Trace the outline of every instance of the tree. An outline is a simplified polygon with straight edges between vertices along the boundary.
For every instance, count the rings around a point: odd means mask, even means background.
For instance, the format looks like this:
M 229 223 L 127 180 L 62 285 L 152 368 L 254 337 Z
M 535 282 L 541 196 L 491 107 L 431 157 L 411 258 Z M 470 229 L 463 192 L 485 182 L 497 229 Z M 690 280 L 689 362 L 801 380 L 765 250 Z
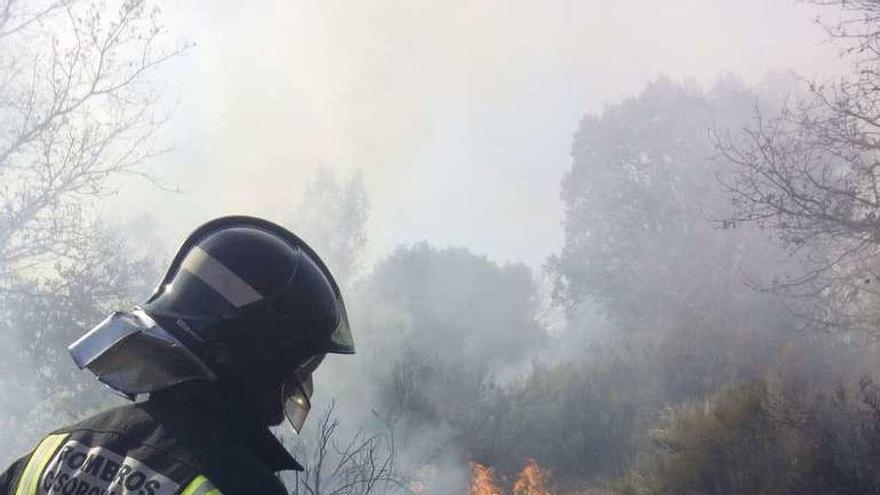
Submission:
M 0 434 L 0 459 L 23 452 L 50 428 L 80 419 L 83 415 L 113 402 L 113 396 L 89 374 L 78 370 L 66 351 L 68 345 L 114 310 L 126 308 L 147 297 L 159 275 L 156 260 L 135 257 L 122 236 L 106 227 L 93 226 L 94 237 L 85 264 L 60 268 L 56 276 L 39 280 L 20 279 L 0 293 L 0 331 L 5 345 L 0 350 L 0 402 L 3 406 Z
M 356 173 L 346 180 L 338 177 L 328 169 L 321 168 L 309 185 L 299 208 L 296 212 L 292 223 L 304 237 L 321 255 L 340 284 L 349 285 L 360 269 L 367 240 L 366 235 L 366 223 L 368 218 L 369 204 L 361 173 Z
M 723 81 L 710 93 L 704 93 L 697 88 L 662 79 L 649 84 L 639 96 L 606 108 L 601 116 L 585 116 L 572 145 L 573 164 L 562 183 L 562 196 L 565 203 L 565 243 L 561 254 L 551 259 L 550 266 L 559 283 L 557 295 L 568 307 L 590 299 L 597 301 L 614 320 L 629 328 L 658 327 L 713 307 L 722 309 L 744 293 L 741 281 L 742 270 L 748 266 L 746 246 L 750 239 L 721 232 L 712 223 L 724 210 L 722 192 L 714 186 L 717 170 L 712 160 L 714 150 L 707 134 L 711 125 L 736 126 L 745 108 L 753 107 L 758 97 L 735 82 Z
M 499 265 L 461 248 L 438 249 L 423 243 L 408 247 L 400 247 L 376 266 L 371 277 L 358 290 L 357 311 L 363 311 L 359 320 L 379 352 L 392 352 L 397 356 L 403 348 L 424 356 L 438 356 L 453 363 L 481 363 L 494 373 L 527 362 L 544 341 L 545 334 L 537 320 L 538 305 L 535 286 L 530 270 L 522 264 Z
M 880 314 L 877 284 L 878 265 L 877 256 L 880 252 L 880 167 L 880 97 L 877 92 L 880 76 L 880 6 L 876 1 L 829 2 L 822 0 L 813 3 L 840 6 L 841 21 L 825 25 L 830 37 L 842 48 L 842 56 L 851 63 L 851 73 L 834 82 L 806 82 L 806 94 L 790 100 L 780 111 L 769 115 L 759 112 L 754 123 L 739 136 L 719 135 L 716 144 L 721 153 L 738 167 L 738 171 L 726 185 L 736 209 L 727 221 L 728 225 L 756 224 L 773 232 L 802 264 L 796 271 L 780 274 L 765 284 L 766 288 L 789 298 L 791 307 L 816 327 L 825 330 L 856 330 L 876 337 Z
M 64 350 L 73 339 L 112 310 L 145 293 L 153 277 L 151 262 L 132 256 L 120 236 L 97 220 L 89 207 L 109 190 L 112 179 L 129 173 L 151 178 L 144 167 L 148 159 L 161 151 L 155 136 L 169 114 L 148 74 L 158 66 L 187 49 L 187 45 L 170 44 L 159 23 L 159 8 L 143 0 L 114 1 L 107 4 L 73 0 L 32 1 L 0 0 L 0 331 L 5 339 L 1 358 L 4 433 L 3 454 L 8 457 L 20 453 L 51 425 L 70 420 L 107 400 L 96 392 L 94 381 L 76 373 Z
M 152 139 L 167 116 L 147 75 L 156 66 L 181 52 L 186 46 L 165 46 L 165 34 L 158 24 L 159 9 L 142 0 L 115 2 L 116 11 L 85 2 L 61 1 L 22 4 L 14 0 L 0 1 L 0 185 L 0 273 L 25 269 L 62 258 L 78 262 L 89 243 L 84 207 L 87 199 L 106 192 L 109 178 L 123 174 L 145 174 L 141 165 L 158 151 Z
M 358 322 L 358 355 L 362 361 L 350 360 L 333 365 L 337 369 L 352 366 L 344 375 L 349 395 L 375 397 L 377 412 L 394 424 L 401 444 L 406 446 L 407 454 L 402 461 L 409 471 L 425 470 L 425 483 L 438 493 L 449 487 L 430 472 L 447 471 L 443 459 L 465 452 L 489 452 L 498 431 L 493 400 L 499 396 L 499 379 L 526 368 L 547 337 L 537 319 L 538 307 L 534 283 L 530 270 L 521 264 L 501 265 L 461 248 L 440 249 L 424 244 L 400 247 L 376 265 L 370 275 L 355 285 L 350 309 L 352 321 Z
M 727 197 L 716 179 L 728 166 L 718 159 L 708 130 L 739 126 L 759 101 L 758 95 L 732 80 L 721 80 L 711 92 L 662 78 L 647 85 L 642 94 L 606 108 L 601 115 L 584 117 L 572 145 L 573 166 L 562 182 L 562 195 L 565 205 L 565 239 L 561 253 L 551 258 L 547 266 L 557 281 L 556 298 L 569 309 L 569 332 L 583 331 L 589 323 L 577 319 L 579 305 L 594 303 L 609 320 L 621 339 L 632 338 L 641 347 L 655 351 L 670 400 L 698 396 L 731 382 L 755 378 L 774 355 L 783 336 L 772 331 L 788 328 L 787 316 L 750 288 L 746 280 L 753 273 L 762 273 L 779 261 L 781 253 L 757 229 L 719 230 L 716 220 L 728 214 Z

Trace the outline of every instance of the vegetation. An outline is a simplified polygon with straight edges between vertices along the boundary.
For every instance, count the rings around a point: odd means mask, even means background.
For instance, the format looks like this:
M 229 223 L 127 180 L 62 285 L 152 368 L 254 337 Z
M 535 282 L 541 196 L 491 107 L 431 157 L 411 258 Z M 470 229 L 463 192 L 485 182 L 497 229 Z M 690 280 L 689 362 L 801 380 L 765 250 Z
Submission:
M 636 95 L 583 118 L 573 140 L 571 168 L 562 181 L 565 243 L 539 275 L 523 264 L 500 264 L 466 249 L 418 244 L 399 246 L 372 266 L 366 265 L 368 199 L 361 175 L 343 179 L 322 170 L 308 187 L 304 202 L 285 214 L 339 274 L 358 335 L 359 356 L 336 365 L 314 409 L 326 411 L 300 439 L 288 439 L 308 470 L 289 482 L 302 493 L 460 492 L 469 485 L 470 466 L 487 466 L 518 494 L 529 490 L 513 476 L 527 462 L 560 494 L 829 494 L 880 493 L 880 394 L 876 342 L 880 311 L 877 284 L 880 214 L 878 159 L 880 37 L 878 1 L 843 2 L 841 23 L 826 27 L 853 65 L 852 76 L 833 83 L 786 81 L 792 95 L 781 100 L 760 84 L 751 88 L 729 77 L 708 90 L 658 77 Z M 108 181 L 122 174 L 145 174 L 141 167 L 158 149 L 152 139 L 165 114 L 146 74 L 183 47 L 156 48 L 162 38 L 155 12 L 145 2 L 123 2 L 111 20 L 94 15 L 93 7 L 79 2 L 51 2 L 35 10 L 0 0 L 0 51 L 0 332 L 12 342 L 0 350 L 0 401 L 7 405 L 0 441 L 11 454 L 23 452 L 40 433 L 106 404 L 106 395 L 69 364 L 64 349 L 70 341 L 110 310 L 136 301 L 148 292 L 161 260 L 141 255 L 91 213 L 91 203 L 109 190 Z M 563 331 L 551 331 L 544 312 L 549 305 L 561 311 Z M 552 301 L 541 292 L 543 276 L 553 279 Z M 44 45 L 56 48 L 41 56 L 27 52 Z M 86 48 L 69 44 L 85 31 Z M 23 42 L 23 35 L 47 39 L 45 44 Z M 352 403 L 331 403 L 332 396 L 354 398 Z
M 65 347 L 107 311 L 147 293 L 157 261 L 133 255 L 122 236 L 103 224 L 91 209 L 96 199 L 111 191 L 112 179 L 126 175 L 148 176 L 144 163 L 163 148 L 154 138 L 169 115 L 150 76 L 154 69 L 188 47 L 171 43 L 158 22 L 158 10 L 152 3 L 137 1 L 101 5 L 80 1 L 26 1 L 0 0 L 0 332 L 6 340 L 0 351 L 0 403 L 9 408 L 0 421 L 0 441 L 11 453 L 24 453 L 51 424 L 68 422 L 108 402 L 107 397 L 70 366 Z

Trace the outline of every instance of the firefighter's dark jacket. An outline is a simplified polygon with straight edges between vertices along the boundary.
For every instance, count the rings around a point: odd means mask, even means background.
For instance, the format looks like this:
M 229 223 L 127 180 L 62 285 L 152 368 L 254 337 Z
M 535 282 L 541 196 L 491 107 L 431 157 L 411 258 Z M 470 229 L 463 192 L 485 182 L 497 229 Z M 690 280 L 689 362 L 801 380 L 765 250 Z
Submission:
M 182 407 L 179 403 L 158 398 L 109 410 L 47 436 L 31 453 L 15 462 L 0 477 L 0 495 L 29 495 L 54 493 L 78 495 L 193 495 L 288 494 L 275 473 L 284 470 L 300 470 L 300 466 L 265 426 L 247 427 L 225 418 L 222 412 L 201 410 L 197 407 Z

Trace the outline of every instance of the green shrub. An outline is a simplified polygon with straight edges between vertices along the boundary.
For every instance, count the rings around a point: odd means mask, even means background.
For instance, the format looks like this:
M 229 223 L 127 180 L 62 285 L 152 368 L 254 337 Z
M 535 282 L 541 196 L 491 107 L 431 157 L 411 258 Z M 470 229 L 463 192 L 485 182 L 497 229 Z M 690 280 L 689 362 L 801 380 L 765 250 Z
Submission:
M 630 472 L 614 486 L 618 493 L 627 495 L 676 494 L 829 494 L 880 493 L 880 418 L 871 403 L 878 397 L 872 381 L 864 380 L 855 395 L 842 385 L 830 395 L 821 391 L 793 394 L 791 390 L 763 381 L 722 391 L 702 401 L 688 402 L 668 410 L 659 421 Z

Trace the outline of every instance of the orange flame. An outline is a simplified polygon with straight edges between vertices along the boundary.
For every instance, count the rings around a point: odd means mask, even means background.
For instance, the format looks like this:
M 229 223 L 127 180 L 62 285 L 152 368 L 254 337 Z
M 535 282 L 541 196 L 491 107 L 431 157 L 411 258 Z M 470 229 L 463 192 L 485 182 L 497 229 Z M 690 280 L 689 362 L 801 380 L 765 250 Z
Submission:
M 475 462 L 470 462 L 472 474 L 468 495 L 503 495 L 501 490 L 497 484 L 494 472 L 491 468 Z
M 533 459 L 527 459 L 526 463 L 514 483 L 513 490 L 513 495 L 553 495 L 551 490 L 552 482 L 552 478 L 547 470 L 543 468 Z
M 540 466 L 534 459 L 527 459 L 524 467 L 518 474 L 512 490 L 512 495 L 554 495 L 552 489 L 553 482 L 549 471 Z M 500 487 L 493 469 L 478 463 L 471 462 L 472 475 L 468 495 L 504 495 Z

